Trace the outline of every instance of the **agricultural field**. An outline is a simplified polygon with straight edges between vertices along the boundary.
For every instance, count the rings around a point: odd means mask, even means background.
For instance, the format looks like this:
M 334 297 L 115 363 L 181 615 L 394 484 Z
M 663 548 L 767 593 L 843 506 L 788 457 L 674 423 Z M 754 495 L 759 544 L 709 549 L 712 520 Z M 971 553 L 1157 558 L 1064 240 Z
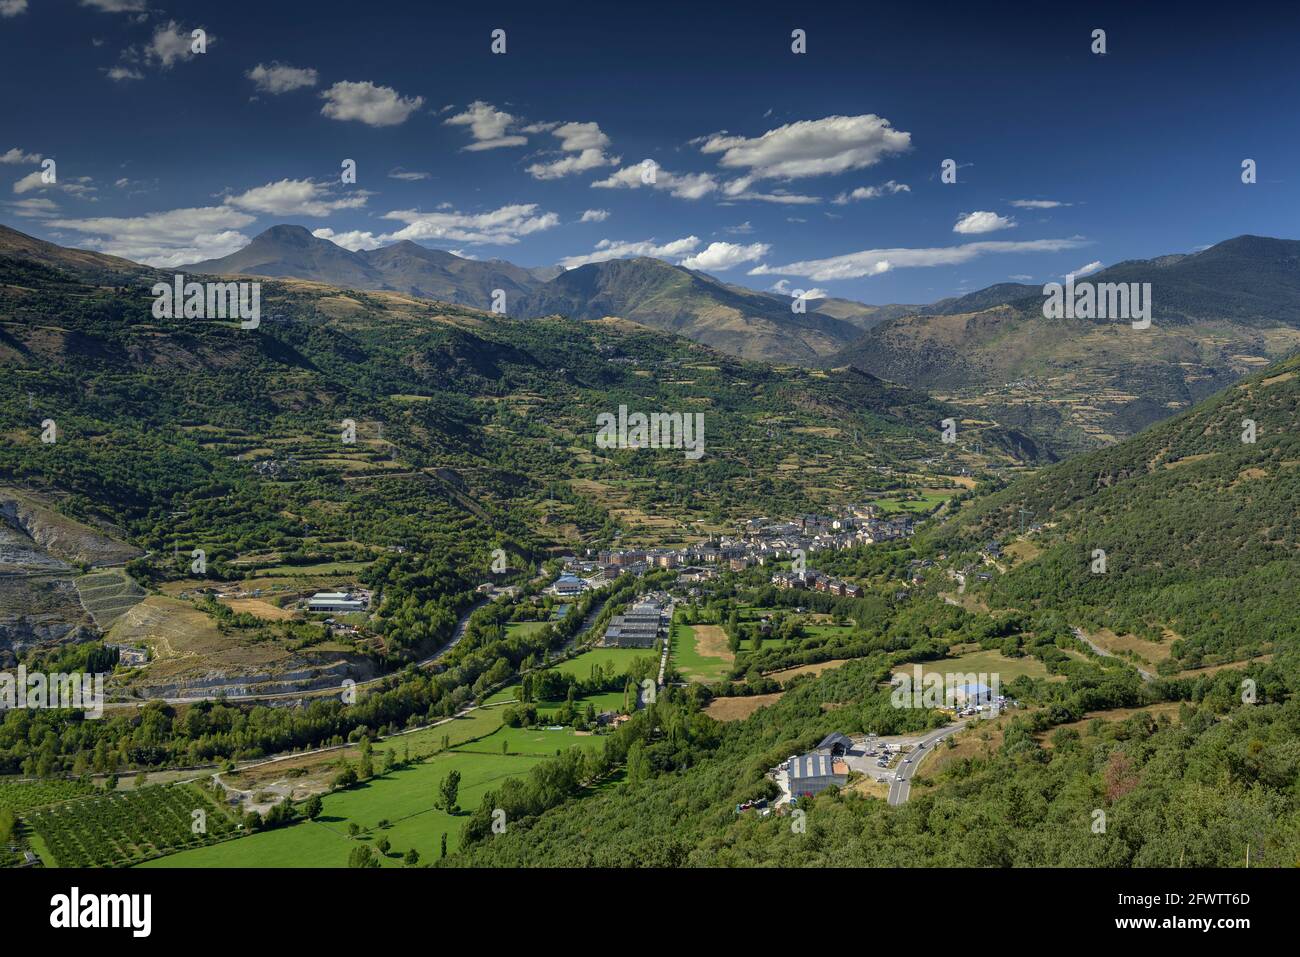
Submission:
M 295 610 L 284 608 L 262 598 L 230 598 L 222 597 L 217 600 L 237 613 L 246 613 L 267 621 L 291 620 L 295 615 Z
M 1132 635 L 1117 635 L 1109 629 L 1099 629 L 1096 633 L 1088 635 L 1092 641 L 1112 654 L 1125 660 L 1134 661 L 1141 667 L 1152 670 L 1163 661 L 1172 655 L 1172 640 L 1155 642 Z
M 714 698 L 703 712 L 715 720 L 725 722 L 745 720 L 758 710 L 776 703 L 784 695 L 783 691 L 770 694 Z
M 9 809 L 20 813 L 30 809 L 44 806 L 93 793 L 94 789 L 89 785 L 76 780 L 42 779 L 0 778 L 0 809 Z
M 679 672 L 690 681 L 713 682 L 723 678 L 734 660 L 734 656 L 730 650 L 725 633 L 721 627 L 716 625 L 687 625 L 679 623 L 676 627 L 676 635 L 672 652 L 672 662 Z
M 492 734 L 502 723 L 502 707 L 484 706 L 465 714 L 428 728 L 387 738 L 375 745 L 376 752 L 389 748 L 394 749 L 400 754 L 408 747 L 412 756 L 431 754 L 441 749 L 441 744 L 445 736 L 451 748 Z
M 507 777 L 528 772 L 534 765 L 572 747 L 588 749 L 603 747 L 602 735 L 580 734 L 570 727 L 557 730 L 512 728 L 502 726 L 503 706 L 514 701 L 513 685 L 492 695 L 485 705 L 446 723 L 385 739 L 373 745 L 375 767 L 381 767 L 383 753 L 390 750 L 398 757 L 424 758 L 423 763 L 381 774 L 354 788 L 323 795 L 323 811 L 320 818 L 222 843 L 187 850 L 143 864 L 149 867 L 299 867 L 344 866 L 356 840 L 373 845 L 383 836 L 393 845 L 389 857 L 381 857 L 382 866 L 403 866 L 403 854 L 414 846 L 423 862 L 437 858 L 443 833 L 452 852 L 458 845 L 464 815 L 451 815 L 434 807 L 439 783 L 454 769 L 462 774 L 459 804 L 466 809 L 476 807 L 483 794 Z M 321 788 L 336 775 L 341 760 L 356 761 L 360 750 L 350 748 L 255 766 L 223 777 L 226 784 L 240 789 L 261 790 L 286 787 L 297 799 Z M 652 656 L 643 651 L 595 648 L 554 667 L 586 679 L 595 665 L 628 667 L 635 658 Z M 578 699 L 579 705 L 591 701 L 597 710 L 622 707 L 622 691 Z M 362 831 L 357 839 L 349 838 L 348 825 L 355 822 Z M 542 708 L 557 707 L 563 702 L 539 702 Z M 446 736 L 451 750 L 441 750 Z
M 1042 662 L 1034 657 L 1009 658 L 994 650 L 978 650 L 950 657 L 929 661 L 922 664 L 922 675 L 937 674 L 975 674 L 998 675 L 999 682 L 1003 685 L 1023 675 L 1036 679 L 1064 680 L 1063 676 L 1051 676 Z M 914 664 L 906 664 L 895 669 L 893 674 L 913 675 Z
M 639 658 L 649 658 L 658 660 L 660 652 L 648 649 L 595 648 L 555 665 L 555 669 L 565 674 L 569 674 L 581 679 L 590 678 L 594 667 L 598 665 L 607 671 L 611 664 L 624 673 L 628 672 L 631 668 L 633 661 Z
M 598 666 L 607 672 L 612 665 L 621 675 L 629 672 L 634 661 L 642 658 L 658 662 L 658 652 L 639 649 L 605 648 L 594 648 L 575 657 L 561 662 L 553 666 L 554 670 L 585 680 L 591 678 L 594 669 Z M 591 703 L 597 712 L 609 710 L 623 710 L 625 706 L 623 689 L 616 690 L 574 698 L 579 708 Z M 516 684 L 512 684 L 492 694 L 486 701 L 484 705 L 512 704 L 517 701 L 515 694 Z M 564 700 L 542 700 L 535 702 L 540 709 L 556 709 L 564 704 Z
M 222 781 L 231 788 L 253 792 L 269 789 L 292 794 L 295 801 L 326 789 L 339 770 L 341 761 L 355 763 L 361 756 L 360 746 L 354 745 L 321 752 L 289 756 L 244 767 L 222 775 Z M 502 703 L 478 708 L 468 713 L 426 728 L 390 736 L 373 744 L 373 758 L 377 767 L 382 765 L 384 752 L 392 751 L 396 759 L 425 757 L 443 751 L 443 739 L 452 748 L 491 734 L 502 726 Z
M 873 500 L 871 504 L 875 505 L 886 515 L 896 514 L 904 511 L 922 513 L 930 511 L 958 493 L 960 489 L 926 489 L 907 498 L 893 497 L 884 497 Z
M 233 835 L 237 826 L 219 807 L 194 785 L 177 784 L 77 798 L 22 815 L 33 832 L 32 846 L 47 865 L 62 867 L 100 867 L 129 865 L 179 849 L 211 843 Z M 193 833 L 194 811 L 201 809 L 206 833 Z
M 784 685 L 792 679 L 807 674 L 816 676 L 828 670 L 841 666 L 854 659 L 832 659 L 827 661 L 792 667 L 768 672 L 764 675 L 773 679 Z

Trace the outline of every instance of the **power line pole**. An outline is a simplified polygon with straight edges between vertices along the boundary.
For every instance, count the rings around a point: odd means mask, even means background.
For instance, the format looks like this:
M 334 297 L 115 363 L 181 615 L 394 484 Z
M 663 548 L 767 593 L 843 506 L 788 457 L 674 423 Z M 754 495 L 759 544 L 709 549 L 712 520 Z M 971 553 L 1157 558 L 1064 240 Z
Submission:
M 1019 528 L 1020 534 L 1024 535 L 1024 520 L 1026 516 L 1031 516 L 1035 513 L 1033 511 L 1020 508 L 1018 513 L 1019 515 Z

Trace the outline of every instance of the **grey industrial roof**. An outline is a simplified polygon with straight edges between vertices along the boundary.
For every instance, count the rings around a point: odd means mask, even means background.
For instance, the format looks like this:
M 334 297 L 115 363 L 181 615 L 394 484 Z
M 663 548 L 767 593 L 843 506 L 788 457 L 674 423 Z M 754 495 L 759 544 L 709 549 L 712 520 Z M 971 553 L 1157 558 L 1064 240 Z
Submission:
M 790 760 L 789 771 L 789 776 L 791 780 L 830 776 L 834 774 L 834 759 L 828 754 L 809 753 L 794 757 Z

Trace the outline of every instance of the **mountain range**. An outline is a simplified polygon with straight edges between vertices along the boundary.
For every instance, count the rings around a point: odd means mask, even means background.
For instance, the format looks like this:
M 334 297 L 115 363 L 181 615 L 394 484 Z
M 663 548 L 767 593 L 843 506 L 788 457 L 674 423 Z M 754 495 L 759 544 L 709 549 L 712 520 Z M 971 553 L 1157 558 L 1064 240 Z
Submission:
M 790 361 L 810 365 L 853 342 L 870 323 L 892 313 L 842 299 L 812 302 L 804 315 L 793 312 L 790 298 L 729 285 L 705 274 L 651 258 L 606 261 L 564 270 L 558 267 L 523 268 L 502 260 L 479 261 L 404 241 L 372 250 L 349 251 L 298 226 L 277 225 L 256 236 L 246 247 L 227 256 L 180 267 L 187 272 L 301 278 L 354 289 L 395 291 L 485 310 L 494 308 L 494 291 L 502 291 L 505 314 L 524 319 L 556 314 L 591 320 L 614 316 L 685 336 L 744 358 Z
M 1196 253 L 1122 262 L 1078 280 L 1093 283 L 1150 283 L 1151 326 L 1135 330 L 1127 320 L 1045 318 L 1043 291 L 1037 286 L 1001 284 L 887 320 L 865 331 L 857 342 L 823 361 L 827 367 L 854 366 L 884 378 L 985 408 L 991 417 L 1045 439 L 1063 453 L 1109 443 L 1144 429 L 1300 347 L 1300 242 L 1242 235 Z
M 527 319 L 556 314 L 590 320 L 613 316 L 691 338 L 736 356 L 830 368 L 849 366 L 975 407 L 1063 453 L 1109 444 L 1157 422 L 1300 346 L 1300 241 L 1243 235 L 1197 252 L 1121 262 L 1084 278 L 1093 283 L 1150 283 L 1154 315 L 1150 329 L 1134 330 L 1124 321 L 1044 318 L 1040 286 L 1006 282 L 928 305 L 868 305 L 841 299 L 813 300 L 804 314 L 793 312 L 790 297 L 745 288 L 684 267 L 646 257 L 591 263 L 553 275 L 496 261 L 478 262 L 408 243 L 353 254 L 298 227 L 279 226 L 260 235 L 247 248 L 226 258 L 194 264 L 190 270 L 295 276 L 356 288 L 390 289 L 483 308 L 490 307 L 492 289 L 504 290 L 507 314 Z
M 493 289 L 504 289 L 508 302 L 540 285 L 555 272 L 545 268 L 533 271 L 500 260 L 478 261 L 405 241 L 371 250 L 350 251 L 326 239 L 318 238 L 301 226 L 275 225 L 257 236 L 244 248 L 223 258 L 207 260 L 180 267 L 182 271 L 217 274 L 236 274 L 307 279 L 341 287 L 368 290 L 389 290 L 461 305 L 486 309 L 491 306 Z
M 185 272 L 299 278 L 357 290 L 386 290 L 490 311 L 496 291 L 507 315 L 528 320 L 556 314 L 589 321 L 614 317 L 690 338 L 738 357 L 826 368 L 851 367 L 958 402 L 1065 454 L 1116 442 L 1184 408 L 1300 347 L 1300 241 L 1240 236 L 1194 253 L 1122 262 L 1086 277 L 1090 283 L 1150 283 L 1154 315 L 1150 328 L 1136 331 L 1125 321 L 1044 318 L 1041 287 L 1007 282 L 928 305 L 892 304 L 873 306 L 842 299 L 812 300 L 803 314 L 793 311 L 790 297 L 746 288 L 665 261 L 644 257 L 590 263 L 571 269 L 521 267 L 501 260 L 476 261 L 407 241 L 368 251 L 349 251 L 298 226 L 272 226 L 232 255 L 180 267 Z M 5 229 L 0 246 L 72 270 L 97 270 L 108 275 L 149 270 L 124 260 L 57 246 Z

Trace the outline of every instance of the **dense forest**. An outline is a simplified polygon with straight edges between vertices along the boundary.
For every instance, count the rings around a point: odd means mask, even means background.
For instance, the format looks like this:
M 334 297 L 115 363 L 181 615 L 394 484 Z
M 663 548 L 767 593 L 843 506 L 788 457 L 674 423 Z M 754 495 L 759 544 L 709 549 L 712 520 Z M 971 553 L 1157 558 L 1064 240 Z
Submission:
M 1023 539 L 1032 547 L 981 592 L 991 606 L 1052 609 L 1080 625 L 1172 643 L 1167 672 L 1275 652 L 1300 638 L 1300 593 L 1295 589 L 1300 543 L 1300 356 L 1242 381 L 1190 410 L 1119 445 L 1073 458 L 975 501 L 927 538 L 931 550 L 971 550 L 989 539 L 1015 538 L 1026 514 L 1043 527 Z M 1098 551 L 1104 552 L 1104 571 L 1097 565 Z
M 763 818 L 733 810 L 739 803 L 776 794 L 765 772 L 784 758 L 812 746 L 829 731 L 895 733 L 924 726 L 925 712 L 891 707 L 888 692 L 875 683 L 882 673 L 880 656 L 856 661 L 793 685 L 779 702 L 742 722 L 719 725 L 700 714 L 698 693 L 674 692 L 626 731 L 626 779 L 617 786 L 589 792 L 551 787 L 563 760 L 488 795 L 465 831 L 469 847 L 447 864 L 466 866 L 1231 866 L 1243 861 L 1248 844 L 1256 865 L 1300 865 L 1300 796 L 1296 792 L 1300 714 L 1294 695 L 1295 655 L 1291 652 L 1286 666 L 1254 666 L 1249 671 L 1267 691 L 1254 705 L 1240 703 L 1239 673 L 1225 672 L 1161 689 L 1142 689 L 1130 673 L 1079 671 L 1067 682 L 1016 683 L 1015 694 L 1046 707 L 1030 717 L 1014 716 L 991 753 L 949 763 L 899 808 L 851 790 L 832 789 L 798 804 L 806 814 L 804 831 L 793 827 L 789 814 Z M 1141 711 L 1124 720 L 1061 728 L 1090 709 L 1140 705 L 1164 695 L 1180 701 L 1176 722 Z M 484 826 L 494 808 L 504 809 L 513 825 L 503 834 L 488 833 Z M 1098 810 L 1105 814 L 1105 831 L 1095 829 Z

